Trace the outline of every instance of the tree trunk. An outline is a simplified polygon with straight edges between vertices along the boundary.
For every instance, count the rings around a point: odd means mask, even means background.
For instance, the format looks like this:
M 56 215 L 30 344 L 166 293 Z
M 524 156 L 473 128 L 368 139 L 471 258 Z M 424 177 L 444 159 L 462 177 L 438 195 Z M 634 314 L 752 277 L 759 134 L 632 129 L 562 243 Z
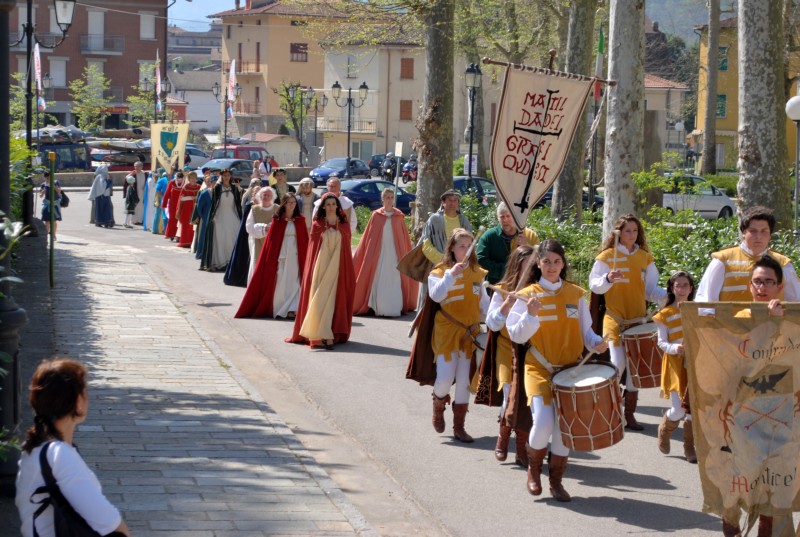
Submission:
M 609 79 L 616 81 L 616 85 L 608 88 L 607 101 L 608 109 L 605 154 L 605 179 L 604 232 L 606 236 L 611 232 L 614 222 L 620 215 L 636 211 L 638 203 L 636 190 L 632 178 L 632 173 L 643 170 L 644 160 L 643 140 L 644 128 L 644 89 L 643 85 L 644 71 L 644 0 L 612 0 L 610 12 L 609 51 Z
M 739 103 L 738 118 L 739 153 L 738 164 L 739 174 L 738 189 L 740 210 L 744 210 L 755 205 L 761 205 L 772 208 L 778 221 L 783 228 L 791 223 L 789 182 L 787 177 L 784 96 L 784 67 L 783 63 L 784 39 L 781 2 L 769 2 L 756 5 L 746 0 L 739 0 L 738 34 L 739 64 Z
M 455 5 L 454 0 L 435 0 L 428 4 L 429 8 L 420 14 L 424 24 L 427 42 L 426 53 L 426 77 L 422 112 L 417 122 L 419 137 L 415 144 L 419 168 L 416 215 L 417 219 L 417 227 L 421 227 L 427 219 L 429 214 L 439 209 L 441 193 L 453 186 L 452 173 L 453 145 L 453 103 L 454 79 L 452 66 L 454 65 L 454 25 Z
M 552 213 L 558 220 L 566 220 L 572 214 L 576 223 L 582 222 L 582 192 L 584 181 L 584 160 L 587 128 L 586 121 L 589 112 L 588 108 L 577 127 L 575 136 L 562 172 L 555 183 L 552 201 Z M 571 4 L 569 20 L 569 27 L 566 57 L 566 71 L 574 74 L 590 75 L 593 46 L 594 22 L 597 0 L 574 0 Z
M 716 137 L 717 95 L 719 40 L 720 28 L 719 24 L 720 16 L 720 0 L 708 0 L 708 7 L 709 19 L 707 40 L 706 83 L 706 113 L 704 121 L 702 160 L 702 174 L 716 174 Z

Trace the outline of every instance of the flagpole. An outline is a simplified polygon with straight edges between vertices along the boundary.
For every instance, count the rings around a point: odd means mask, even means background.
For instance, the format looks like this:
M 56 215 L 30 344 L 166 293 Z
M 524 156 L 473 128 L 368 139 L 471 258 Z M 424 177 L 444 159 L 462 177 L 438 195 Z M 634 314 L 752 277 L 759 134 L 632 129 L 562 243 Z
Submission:
M 592 149 L 590 165 L 588 201 L 590 208 L 594 206 L 596 183 L 597 146 L 598 136 L 597 131 L 595 128 L 592 137 Z M 602 73 L 603 62 L 604 58 L 604 38 L 602 26 L 601 26 L 599 34 L 595 73 L 595 78 L 599 79 Z M 592 120 L 596 121 L 599 110 L 599 105 L 601 97 L 601 91 L 599 83 L 595 81 L 594 94 L 594 112 Z
M 514 69 L 566 78 L 582 81 L 591 81 L 612 87 L 616 86 L 617 82 L 613 80 L 608 80 L 593 76 L 588 76 L 553 70 L 520 64 L 516 64 L 508 62 L 496 61 L 485 56 L 481 61 L 484 64 L 502 66 Z

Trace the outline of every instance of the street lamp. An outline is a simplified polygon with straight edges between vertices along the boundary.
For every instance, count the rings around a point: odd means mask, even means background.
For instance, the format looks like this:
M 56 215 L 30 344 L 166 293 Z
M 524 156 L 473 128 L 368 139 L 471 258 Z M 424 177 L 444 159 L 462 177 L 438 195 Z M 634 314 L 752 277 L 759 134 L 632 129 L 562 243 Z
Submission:
M 25 97 L 26 101 L 26 143 L 29 149 L 32 145 L 32 103 L 34 95 L 32 87 L 33 74 L 32 63 L 32 53 L 34 40 L 42 48 L 54 49 L 64 41 L 67 32 L 72 22 L 76 0 L 52 0 L 57 24 L 62 33 L 61 39 L 53 45 L 47 45 L 41 42 L 35 35 L 35 27 L 33 19 L 33 0 L 27 0 L 27 20 L 22 26 L 22 34 L 18 41 L 10 45 L 12 47 L 20 44 L 24 39 L 26 43 L 26 64 L 27 68 Z M 33 193 L 32 188 L 27 188 L 23 195 L 22 219 L 24 224 L 35 234 L 35 229 L 32 225 L 33 213 Z M 7 0 L 3 0 L 2 5 L 3 10 L 12 10 L 16 3 Z M 8 44 L 8 36 L 3 40 Z M 4 28 L 8 28 L 7 21 Z
M 299 166 L 303 167 L 303 152 L 304 146 L 303 123 L 303 112 L 309 108 L 314 95 L 314 91 L 310 86 L 307 88 L 302 88 L 298 85 L 292 85 L 288 87 L 287 91 L 293 106 L 295 105 L 295 101 L 298 89 L 303 93 L 300 102 L 299 124 L 298 139 L 300 148 L 299 151 Z
M 796 129 L 796 141 L 795 170 L 794 205 L 794 227 L 793 232 L 796 237 L 798 233 L 798 195 L 800 190 L 800 186 L 798 182 L 798 169 L 800 166 L 800 96 L 793 96 L 787 101 L 785 109 L 788 117 L 795 123 Z
M 39 101 L 41 94 L 37 84 L 36 93 L 37 106 L 36 109 L 36 119 L 37 141 L 37 149 L 40 149 L 41 144 L 40 135 L 40 123 L 39 119 L 40 117 L 39 112 L 41 107 L 39 105 Z M 45 94 L 52 86 L 52 79 L 49 74 L 50 73 L 45 73 L 41 80 L 43 89 Z
M 476 90 L 481 88 L 482 80 L 482 73 L 479 65 L 472 63 L 466 68 L 465 75 L 465 79 L 469 94 L 470 107 L 469 120 L 469 143 L 468 166 L 468 177 L 471 181 L 473 172 L 472 159 L 473 138 L 474 126 L 474 107 Z
M 687 165 L 686 158 L 687 158 L 686 153 L 686 147 L 684 129 L 684 123 L 679 119 L 674 125 L 674 129 L 679 132 L 679 139 L 683 152 L 683 157 L 682 168 L 685 169 Z
M 159 97 L 157 84 L 147 78 L 144 78 L 141 83 L 141 87 L 144 92 L 153 92 L 154 100 L 153 107 L 154 105 L 154 123 L 158 122 L 158 103 Z M 165 77 L 162 81 L 162 94 L 166 95 L 171 92 L 171 82 Z M 166 102 L 164 108 L 164 120 L 166 120 Z
M 314 132 L 315 136 L 314 139 L 314 146 L 319 148 L 318 139 L 318 119 L 319 105 L 322 105 L 323 112 L 328 103 L 328 98 L 326 94 L 322 94 L 321 98 L 320 96 L 315 96 L 314 102 L 315 120 L 315 127 Z
M 344 103 L 339 102 L 342 92 L 342 87 L 337 80 L 332 87 L 332 95 L 337 106 L 341 108 L 347 107 L 347 151 L 346 168 L 344 178 L 351 178 L 350 170 L 351 158 L 351 149 L 350 144 L 352 109 L 363 106 L 367 98 L 369 89 L 365 81 L 358 88 L 360 102 L 356 105 L 353 100 L 352 95 L 352 87 L 348 87 L 348 95 Z
M 230 100 L 235 101 L 241 95 L 242 89 L 240 85 L 237 82 L 234 87 L 234 92 L 233 99 L 230 98 L 228 85 L 226 83 L 224 95 L 222 100 L 219 98 L 221 94 L 221 85 L 216 81 L 212 87 L 212 93 L 219 104 L 220 103 L 228 103 Z M 223 154 L 227 154 L 227 128 L 228 120 L 227 105 L 224 115 L 223 148 Z

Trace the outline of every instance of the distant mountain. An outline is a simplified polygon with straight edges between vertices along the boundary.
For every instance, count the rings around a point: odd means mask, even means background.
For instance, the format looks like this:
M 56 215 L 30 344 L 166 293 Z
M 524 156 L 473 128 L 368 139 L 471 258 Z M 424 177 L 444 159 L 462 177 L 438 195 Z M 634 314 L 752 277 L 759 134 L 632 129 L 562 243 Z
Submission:
M 659 30 L 665 33 L 678 35 L 684 39 L 688 45 L 698 41 L 698 36 L 694 32 L 693 28 L 697 25 L 707 24 L 707 13 L 706 0 L 646 0 L 646 15 L 653 22 L 658 22 Z M 730 4 L 735 10 L 735 3 L 728 0 L 721 0 L 722 10 L 731 9 Z M 732 15 L 723 13 L 722 18 L 727 18 Z

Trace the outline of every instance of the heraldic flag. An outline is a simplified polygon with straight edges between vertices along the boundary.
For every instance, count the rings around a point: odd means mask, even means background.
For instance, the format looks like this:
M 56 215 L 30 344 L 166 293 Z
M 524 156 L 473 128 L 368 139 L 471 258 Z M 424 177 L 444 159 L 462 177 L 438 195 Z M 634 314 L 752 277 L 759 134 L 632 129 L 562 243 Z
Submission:
M 507 68 L 491 153 L 491 167 L 495 183 L 501 197 L 509 207 L 518 229 L 524 229 L 530 210 L 552 185 L 561 172 L 579 121 L 583 118 L 583 114 L 594 79 L 520 66 L 511 66 Z
M 795 419 L 800 409 L 800 304 L 784 304 L 785 316 L 768 316 L 766 303 L 685 303 L 680 305 L 689 382 L 689 399 L 704 500 L 703 510 L 722 516 L 726 512 L 744 510 L 752 524 L 758 514 L 777 517 L 775 523 L 791 521 L 790 513 L 800 508 L 800 484 L 796 472 L 800 462 L 800 419 Z M 700 315 L 698 309 L 714 307 L 715 315 Z

